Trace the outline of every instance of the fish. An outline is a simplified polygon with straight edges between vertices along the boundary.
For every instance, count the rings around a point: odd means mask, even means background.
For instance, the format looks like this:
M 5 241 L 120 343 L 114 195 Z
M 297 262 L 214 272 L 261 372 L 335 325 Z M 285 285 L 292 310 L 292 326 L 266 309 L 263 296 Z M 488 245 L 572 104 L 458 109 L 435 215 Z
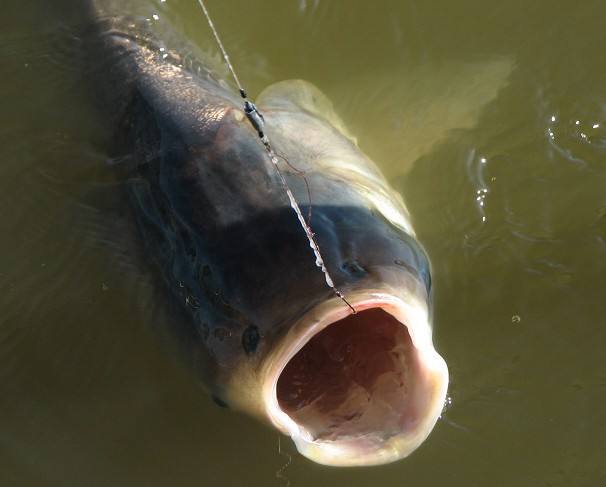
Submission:
M 217 404 L 256 417 L 291 438 L 301 454 L 316 463 L 333 466 L 362 466 L 386 464 L 408 456 L 427 439 L 442 412 L 448 388 L 448 367 L 432 343 L 431 262 L 419 241 L 401 195 L 391 188 L 375 163 L 360 148 L 328 98 L 315 85 L 303 80 L 285 80 L 269 86 L 255 98 L 282 172 L 312 230 L 334 284 L 344 294 L 350 308 L 327 284 L 266 150 L 244 112 L 241 96 L 220 77 L 216 66 L 167 22 L 150 22 L 145 2 L 135 3 L 125 16 L 123 3 L 112 0 L 86 0 L 84 42 L 92 94 L 112 133 L 110 143 L 113 153 L 123 155 L 119 170 L 128 173 L 128 198 L 148 259 L 187 318 L 183 325 L 165 324 L 178 338 L 198 380 Z

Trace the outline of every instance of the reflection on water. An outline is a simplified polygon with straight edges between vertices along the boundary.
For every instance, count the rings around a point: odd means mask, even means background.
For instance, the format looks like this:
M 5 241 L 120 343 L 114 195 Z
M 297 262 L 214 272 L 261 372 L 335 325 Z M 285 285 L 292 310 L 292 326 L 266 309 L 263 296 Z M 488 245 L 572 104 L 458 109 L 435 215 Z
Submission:
M 408 201 L 417 232 L 433 260 L 436 342 L 452 369 L 451 403 L 428 442 L 409 459 L 386 467 L 356 470 L 324 468 L 304 460 L 283 440 L 280 447 L 275 433 L 251 420 L 215 407 L 163 342 L 157 328 L 172 316 L 157 291 L 122 201 L 121 182 L 101 149 L 104 130 L 96 125 L 87 88 L 80 81 L 78 44 L 69 27 L 78 20 L 69 2 L 8 2 L 2 7 L 0 43 L 1 96 L 0 259 L 0 478 L 2 485 L 283 485 L 285 476 L 293 485 L 415 485 L 592 486 L 604 484 L 606 371 L 601 348 L 606 341 L 604 286 L 606 271 L 606 62 L 602 53 L 604 4 L 593 0 L 578 4 L 557 2 L 401 1 L 352 3 L 315 0 L 207 1 L 243 81 L 254 95 L 270 82 L 296 77 L 311 80 L 327 93 L 365 151 L 379 164 Z M 143 8 L 169 20 L 205 50 L 212 44 L 194 0 L 148 1 Z

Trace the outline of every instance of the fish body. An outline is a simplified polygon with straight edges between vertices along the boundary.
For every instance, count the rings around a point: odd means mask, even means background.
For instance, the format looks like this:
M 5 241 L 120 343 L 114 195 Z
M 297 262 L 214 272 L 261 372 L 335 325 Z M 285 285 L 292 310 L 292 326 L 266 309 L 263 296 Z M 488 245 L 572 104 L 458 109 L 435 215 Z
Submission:
M 280 168 L 311 226 L 332 280 L 356 310 L 355 314 L 328 287 L 314 260 L 313 252 L 263 144 L 242 110 L 243 104 L 236 91 L 219 81 L 205 62 L 186 59 L 179 48 L 166 48 L 142 16 L 122 16 L 118 3 L 100 0 L 88 3 L 87 14 L 93 25 L 86 38 L 95 96 L 115 130 L 115 148 L 128 156 L 130 200 L 148 255 L 187 314 L 188 325 L 180 331 L 201 381 L 217 402 L 258 417 L 291 436 L 302 455 L 326 465 L 371 465 L 391 462 L 409 454 L 429 435 L 443 407 L 448 381 L 447 366 L 432 345 L 430 321 L 430 263 L 413 230 L 401 196 L 391 189 L 375 164 L 360 149 L 322 92 L 303 80 L 281 82 L 267 88 L 257 99 L 270 141 L 280 160 Z M 177 33 L 167 28 L 160 34 L 178 40 Z

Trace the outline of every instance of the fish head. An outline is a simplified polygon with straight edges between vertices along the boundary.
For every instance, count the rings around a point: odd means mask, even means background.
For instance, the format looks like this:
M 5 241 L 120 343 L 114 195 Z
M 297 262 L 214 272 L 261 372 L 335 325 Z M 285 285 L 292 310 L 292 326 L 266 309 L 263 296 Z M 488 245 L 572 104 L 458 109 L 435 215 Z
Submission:
M 231 374 L 225 394 L 231 406 L 262 418 L 293 439 L 300 453 L 318 463 L 337 466 L 380 465 L 408 456 L 428 437 L 442 411 L 448 385 L 448 366 L 434 348 L 431 335 L 431 276 L 429 259 L 416 239 L 402 198 L 390 188 L 374 163 L 360 150 L 322 93 L 307 82 L 295 81 L 276 84 L 259 97 L 259 108 L 265 116 L 267 133 L 282 161 L 281 168 L 307 217 L 332 280 L 347 302 L 341 299 L 327 286 L 303 231 L 290 207 L 286 205 L 270 217 L 271 223 L 254 225 L 264 251 L 256 252 L 255 273 L 265 279 L 255 290 L 260 341 L 257 355 L 242 362 Z
M 141 61 L 146 75 L 139 80 L 138 113 L 148 114 L 149 126 L 137 131 L 146 163 L 138 170 L 144 175 L 133 182 L 133 200 L 147 244 L 154 248 L 167 282 L 191 312 L 183 337 L 201 381 L 219 403 L 260 418 L 291 437 L 302 454 L 319 463 L 338 466 L 382 464 L 397 460 L 411 453 L 429 434 L 442 411 L 448 379 L 446 364 L 434 349 L 431 338 L 430 317 L 431 274 L 429 261 L 413 230 L 401 196 L 390 188 L 376 165 L 359 148 L 320 91 L 304 81 L 279 83 L 258 98 L 272 148 L 279 160 L 277 165 L 299 205 L 320 249 L 328 274 L 349 305 L 328 286 L 271 158 L 238 105 L 211 81 L 200 81 L 174 66 L 154 65 L 143 52 Z

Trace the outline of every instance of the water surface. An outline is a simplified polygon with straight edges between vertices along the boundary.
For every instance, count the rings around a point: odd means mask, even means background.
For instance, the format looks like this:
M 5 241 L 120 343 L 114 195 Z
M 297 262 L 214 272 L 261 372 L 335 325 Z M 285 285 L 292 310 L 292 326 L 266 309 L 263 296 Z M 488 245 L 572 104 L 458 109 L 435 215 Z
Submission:
M 606 366 L 603 352 L 606 339 L 606 60 L 604 53 L 604 2 L 446 0 L 353 2 L 318 0 L 207 0 L 242 80 L 253 96 L 272 82 L 290 78 L 306 78 L 327 93 L 364 150 L 379 164 L 408 204 L 419 237 L 433 264 L 435 341 L 451 370 L 450 404 L 428 441 L 411 457 L 393 465 L 360 469 L 333 469 L 316 465 L 298 455 L 285 437 L 278 446 L 278 434 L 252 420 L 214 406 L 166 344 L 159 327 L 172 318 L 130 224 L 113 158 L 105 149 L 105 129 L 99 125 L 87 86 L 82 83 L 78 49 L 70 27 L 79 24 L 74 3 L 4 0 L 0 16 L 0 310 L 0 484 L 26 486 L 115 486 L 286 485 L 278 471 L 294 486 L 437 486 L 594 487 L 606 483 Z M 205 52 L 217 54 L 195 0 L 149 1 L 149 15 L 167 19 Z

